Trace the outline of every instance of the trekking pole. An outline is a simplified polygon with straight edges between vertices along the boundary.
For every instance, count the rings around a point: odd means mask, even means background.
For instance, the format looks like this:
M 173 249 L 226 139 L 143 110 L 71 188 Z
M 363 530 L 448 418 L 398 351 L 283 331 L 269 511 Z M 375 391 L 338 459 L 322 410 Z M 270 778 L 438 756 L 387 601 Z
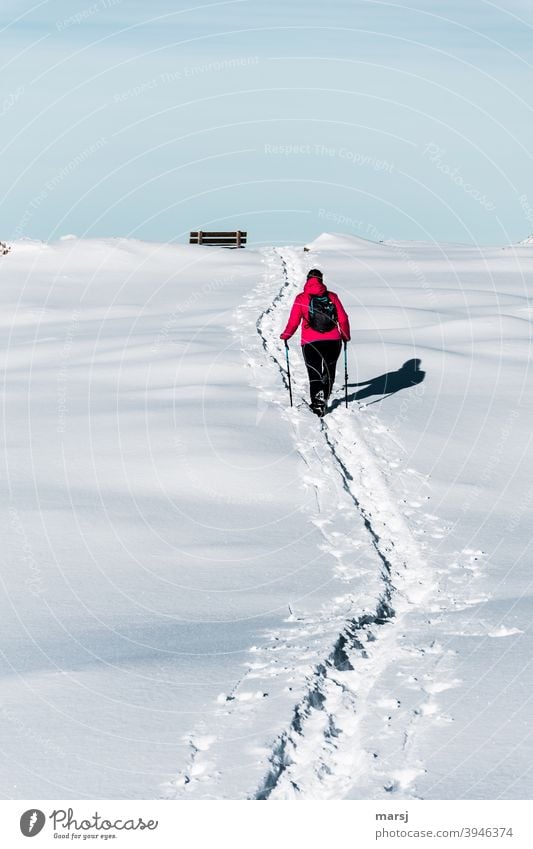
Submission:
M 285 340 L 286 360 L 287 364 L 288 384 L 289 388 L 290 404 L 291 408 L 293 405 L 292 393 L 291 376 L 290 370 L 289 353 L 289 348 L 287 340 Z
M 344 340 L 344 356 L 345 378 L 345 403 L 346 409 L 348 406 L 348 391 L 347 393 L 348 385 L 348 378 L 347 355 L 347 342 L 348 341 Z

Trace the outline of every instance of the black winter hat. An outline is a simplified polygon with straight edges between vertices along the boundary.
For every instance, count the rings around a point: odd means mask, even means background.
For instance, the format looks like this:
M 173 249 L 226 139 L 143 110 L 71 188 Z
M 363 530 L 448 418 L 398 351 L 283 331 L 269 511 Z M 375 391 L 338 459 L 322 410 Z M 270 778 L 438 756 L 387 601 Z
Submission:
M 311 269 L 307 274 L 307 279 L 312 278 L 310 277 L 315 277 L 322 281 L 323 277 L 323 272 L 318 269 Z

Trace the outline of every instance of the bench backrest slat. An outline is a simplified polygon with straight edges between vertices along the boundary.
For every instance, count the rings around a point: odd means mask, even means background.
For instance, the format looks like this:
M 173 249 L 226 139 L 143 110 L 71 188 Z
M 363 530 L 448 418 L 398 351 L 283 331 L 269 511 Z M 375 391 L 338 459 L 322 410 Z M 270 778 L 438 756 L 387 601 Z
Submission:
M 226 247 L 242 247 L 246 244 L 247 238 L 247 231 L 190 231 L 189 244 L 196 244 Z

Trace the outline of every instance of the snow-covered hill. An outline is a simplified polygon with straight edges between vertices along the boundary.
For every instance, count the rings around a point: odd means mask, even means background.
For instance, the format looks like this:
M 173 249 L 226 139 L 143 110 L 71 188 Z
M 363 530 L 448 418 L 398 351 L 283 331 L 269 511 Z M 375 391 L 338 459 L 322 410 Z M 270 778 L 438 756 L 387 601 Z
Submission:
M 0 265 L 4 335 L 4 523 L 1 621 L 3 653 L 1 715 L 5 750 L 0 787 L 7 798 L 94 798 L 529 798 L 531 754 L 528 671 L 532 648 L 528 518 L 533 500 L 530 472 L 531 251 L 528 247 L 480 249 L 451 245 L 377 244 L 348 236 L 324 234 L 306 247 L 232 251 L 115 240 L 65 239 L 51 245 L 19 242 Z M 318 266 L 351 313 L 349 409 L 343 407 L 340 380 L 331 413 L 320 423 L 305 406 L 306 382 L 296 339 L 290 344 L 295 406 L 288 407 L 284 350 L 279 336 L 294 296 L 310 266 Z M 420 360 L 417 381 L 408 381 L 414 359 Z

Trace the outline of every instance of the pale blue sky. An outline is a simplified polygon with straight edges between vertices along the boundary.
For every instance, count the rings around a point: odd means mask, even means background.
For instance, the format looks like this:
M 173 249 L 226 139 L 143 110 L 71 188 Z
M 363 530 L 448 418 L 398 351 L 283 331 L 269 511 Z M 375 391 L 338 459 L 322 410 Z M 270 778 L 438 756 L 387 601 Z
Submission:
M 50 239 L 69 233 L 184 241 L 189 228 L 245 228 L 256 243 L 306 242 L 326 230 L 377 238 L 431 239 L 501 245 L 533 233 L 533 175 L 532 126 L 533 4 L 528 0 L 450 2 L 412 0 L 407 4 L 370 0 L 335 0 L 327 4 L 313 0 L 241 0 L 208 4 L 162 0 L 51 0 L 39 3 L 3 0 L 1 10 L 0 104 L 2 164 L 0 238 L 28 237 Z

